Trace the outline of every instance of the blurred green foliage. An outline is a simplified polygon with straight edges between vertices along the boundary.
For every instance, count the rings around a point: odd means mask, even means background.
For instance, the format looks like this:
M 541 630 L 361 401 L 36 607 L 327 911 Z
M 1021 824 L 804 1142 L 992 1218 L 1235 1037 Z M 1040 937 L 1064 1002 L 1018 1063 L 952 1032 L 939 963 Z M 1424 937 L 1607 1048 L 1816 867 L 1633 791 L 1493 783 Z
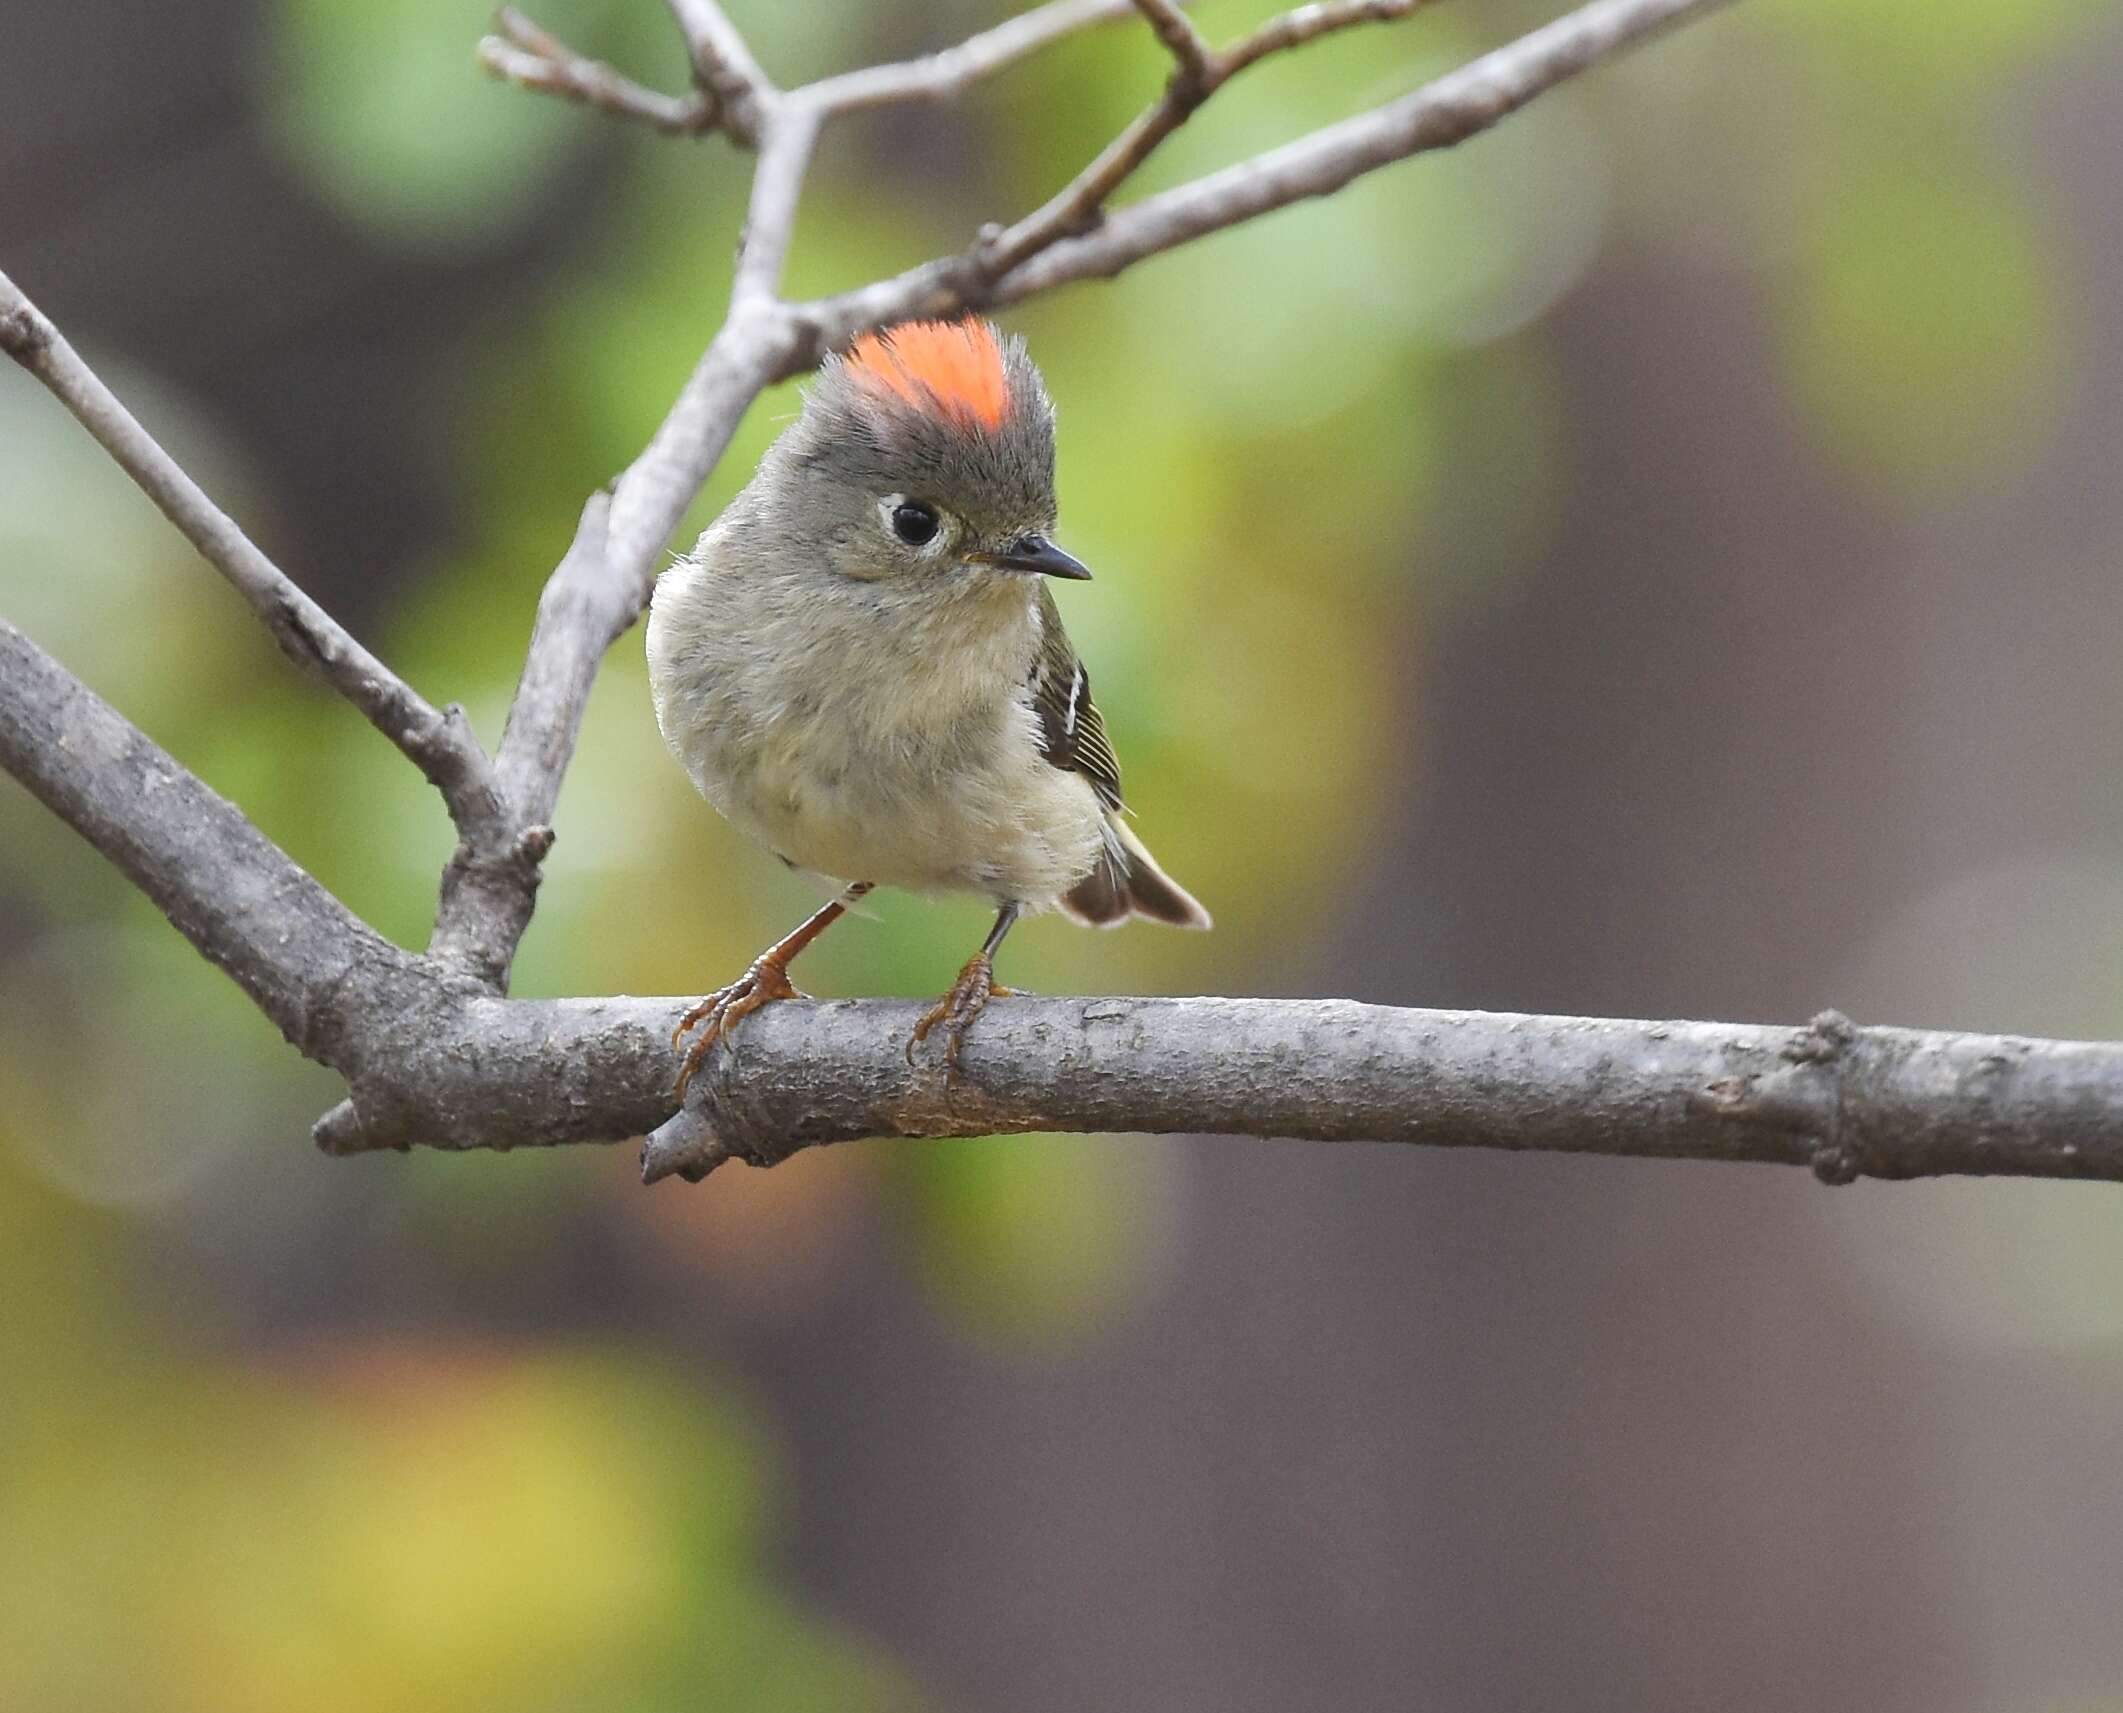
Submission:
M 1059 398 L 1065 539 L 1101 576 L 1060 596 L 1097 679 L 1147 839 L 1219 916 L 1208 938 L 1029 925 L 1010 945 L 1008 980 L 1037 989 L 1255 986 L 1314 943 L 1395 796 L 1421 704 L 1410 641 L 1460 578 L 1506 579 L 1546 544 L 1570 446 L 1541 322 L 1607 243 L 1707 246 L 1757 272 L 1780 336 L 1781 380 L 1808 445 L 1883 508 L 2016 476 L 2057 420 L 2076 336 L 2059 240 L 2027 188 L 1969 142 L 1969 107 L 2101 10 L 2090 0 L 1773 0 L 1546 99 L 1492 135 L 1132 272 L 1013 311 Z M 871 1649 L 785 1607 L 762 1568 L 773 1439 L 714 1370 L 679 1375 L 622 1347 L 383 1334 L 256 1355 L 217 1349 L 133 1300 L 127 1273 L 262 1162 L 284 1158 L 332 1091 L 68 834 L 0 784 L 0 895 L 40 931 L 0 980 L 1 1354 L 0 1704 L 185 1708 L 885 1706 L 913 1698 Z M 637 452 L 719 318 L 742 199 L 741 166 L 722 142 L 665 142 L 480 78 L 469 63 L 482 6 L 274 0 L 258 64 L 257 120 L 319 200 L 378 245 L 465 253 L 528 239 L 556 173 L 600 173 L 599 210 L 525 312 L 498 320 L 443 379 L 467 531 L 408 577 L 382 648 L 431 698 L 461 700 L 496 738 L 538 590 L 585 494 Z M 229 598 L 45 398 L 0 379 L 0 604 L 391 936 L 420 944 L 450 838 L 430 792 L 355 716 L 296 679 Z M 747 1302 L 794 1293 L 832 1258 L 812 1234 L 875 1218 L 938 1310 L 990 1345 L 1053 1351 L 1094 1337 L 1153 1287 L 1164 1205 L 1156 1156 L 1128 1145 L 1028 1137 L 808 1160 L 758 1187 L 705 1192 L 756 1209 L 775 1238 L 752 1244 L 694 1204 L 640 1197 L 619 1154 L 546 1172 L 499 1160 L 392 1164 L 412 1228 L 459 1250 L 476 1200 L 498 1269 L 534 1266 L 576 1204 L 603 1196 L 678 1268 L 741 1255 Z M 634 636 L 616 650 L 590 706 L 518 992 L 699 991 L 719 983 L 812 900 L 718 822 L 662 754 Z M 1107 31 L 1021 68 L 956 111 L 870 118 L 827 139 L 792 261 L 792 289 L 819 293 L 918 261 L 1044 195 L 1156 89 L 1162 62 L 1140 32 Z M 1497 20 L 1473 8 L 1339 40 L 1250 76 L 1179 137 L 1144 181 L 1167 184 L 1397 92 L 1495 37 Z M 805 979 L 822 992 L 935 992 L 981 933 L 979 906 L 889 898 L 809 955 Z M 1001 10 L 841 4 L 738 8 L 766 63 L 788 77 L 928 45 Z M 147 371 L 110 376 L 220 498 L 269 536 L 274 501 L 246 476 L 231 426 L 198 420 Z M 540 21 L 640 76 L 676 86 L 682 57 L 652 0 L 555 0 Z M 687 526 L 713 517 L 797 402 L 782 388 L 755 408 Z M 1445 492 L 1482 496 L 1458 570 L 1421 550 Z M 303 1159 L 294 1201 L 330 1207 L 349 1167 Z M 1236 31 L 1266 7 L 1205 5 L 1211 33 Z M 1626 159 L 1644 136 L 1687 143 L 1663 164 Z
M 2035 227 L 2023 198 L 1974 169 L 1910 184 L 1906 172 L 1844 172 L 1808 225 L 1805 257 L 1789 286 L 1786 331 L 1794 388 L 1836 452 L 1886 485 L 1926 490 L 1961 481 L 1995 463 L 2014 464 L 2055 415 L 2063 363 L 2063 313 L 2047 259 L 2054 248 Z
M 339 211 L 387 241 L 453 247 L 488 242 L 528 216 L 543 194 L 545 181 L 567 153 L 582 147 L 582 115 L 546 113 L 470 70 L 471 45 L 486 24 L 487 8 L 419 0 L 377 0 L 358 6 L 339 0 L 280 0 L 272 7 L 257 84 L 264 121 L 277 143 Z M 679 76 L 684 63 L 659 8 L 605 0 L 556 0 L 539 18 L 565 36 L 593 34 L 607 53 L 661 60 L 655 69 L 668 80 Z
M 10 1402 L 0 1413 L 0 1460 L 10 1497 L 0 1559 L 0 1704 L 48 1707 L 201 1709 L 537 1708 L 894 1707 L 918 1703 L 870 1651 L 790 1609 L 761 1577 L 761 1536 L 774 1483 L 760 1461 L 764 1437 L 729 1397 L 611 1349 L 591 1355 L 562 1344 L 314 1343 L 260 1364 L 144 1337 L 118 1292 L 97 1284 L 92 1230 L 71 1229 L 15 1180 L 3 1204 L 26 1228 L 9 1232 L 9 1291 L 36 1311 L 7 1320 Z

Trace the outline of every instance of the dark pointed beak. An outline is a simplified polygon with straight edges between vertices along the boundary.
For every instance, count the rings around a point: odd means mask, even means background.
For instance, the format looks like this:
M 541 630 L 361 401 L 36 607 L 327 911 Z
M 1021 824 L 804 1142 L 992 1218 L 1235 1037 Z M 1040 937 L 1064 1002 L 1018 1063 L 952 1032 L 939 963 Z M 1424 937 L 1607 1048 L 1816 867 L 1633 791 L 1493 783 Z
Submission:
M 975 562 L 1013 571 L 1079 580 L 1089 580 L 1093 577 L 1090 569 L 1043 536 L 1033 535 L 1022 538 L 1000 553 L 978 553 L 967 556 Z

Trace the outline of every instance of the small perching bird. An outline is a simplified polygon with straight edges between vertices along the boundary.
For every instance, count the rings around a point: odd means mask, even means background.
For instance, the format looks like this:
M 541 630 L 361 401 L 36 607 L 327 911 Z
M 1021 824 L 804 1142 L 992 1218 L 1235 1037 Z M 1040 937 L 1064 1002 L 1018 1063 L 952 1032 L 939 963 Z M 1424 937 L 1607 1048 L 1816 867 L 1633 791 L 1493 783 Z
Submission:
M 1056 522 L 1053 409 L 1022 343 L 970 321 L 909 323 L 858 339 L 844 357 L 828 358 L 797 419 L 771 446 L 750 483 L 655 588 L 646 638 L 656 714 L 665 739 L 702 794 L 740 830 L 791 866 L 838 882 L 838 895 L 682 1020 L 674 1045 L 699 1026 L 678 1078 L 680 1093 L 716 1042 L 759 1005 L 794 995 L 787 964 L 854 901 L 876 886 L 984 894 L 998 907 L 994 927 L 944 998 L 919 1021 L 908 1053 L 941 1024 L 952 1068 L 965 1032 L 993 993 L 993 954 L 1021 913 L 1057 908 L 1084 924 L 1114 925 L 1135 914 L 1181 927 L 1208 928 L 1209 914 L 1161 870 L 1125 822 L 1118 764 L 1045 578 L 1091 575 L 1049 539 Z

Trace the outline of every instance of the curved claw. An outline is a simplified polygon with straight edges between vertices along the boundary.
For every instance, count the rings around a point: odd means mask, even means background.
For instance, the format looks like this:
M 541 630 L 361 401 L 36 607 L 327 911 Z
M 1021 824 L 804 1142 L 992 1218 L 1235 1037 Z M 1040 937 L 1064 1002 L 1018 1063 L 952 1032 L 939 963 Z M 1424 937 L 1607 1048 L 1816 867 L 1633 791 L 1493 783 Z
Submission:
M 906 1061 L 912 1065 L 916 1050 L 940 1024 L 943 1028 L 947 1082 L 957 1081 L 958 1063 L 966 1032 L 983 1011 L 991 998 L 1012 996 L 1012 990 L 993 982 L 991 957 L 981 953 L 967 963 L 949 991 L 919 1019 L 905 1049 Z
M 794 986 L 783 967 L 769 957 L 758 958 L 738 980 L 702 1000 L 682 1017 L 672 1036 L 673 1051 L 684 1050 L 684 1058 L 673 1091 L 674 1098 L 682 1101 L 688 1085 L 718 1041 L 723 1040 L 745 1017 L 769 1003 L 784 999 L 808 997 Z M 684 1038 L 696 1025 L 704 1024 L 700 1034 L 688 1050 L 683 1048 Z

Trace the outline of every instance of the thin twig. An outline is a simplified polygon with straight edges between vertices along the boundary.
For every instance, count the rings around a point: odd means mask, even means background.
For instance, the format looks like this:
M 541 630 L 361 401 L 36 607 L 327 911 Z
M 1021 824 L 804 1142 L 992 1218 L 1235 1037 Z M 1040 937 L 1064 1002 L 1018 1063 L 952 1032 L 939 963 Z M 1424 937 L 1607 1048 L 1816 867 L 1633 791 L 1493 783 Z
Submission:
M 520 87 L 556 95 L 613 115 L 640 121 L 667 135 L 698 135 L 716 128 L 720 117 L 718 103 L 702 88 L 682 97 L 651 89 L 624 76 L 605 62 L 582 55 L 512 6 L 501 8 L 495 15 L 496 34 L 481 39 L 475 54 L 481 67 Z
M 732 292 L 733 313 L 768 305 L 775 301 L 788 251 L 792 242 L 802 186 L 818 136 L 823 114 L 808 104 L 794 103 L 773 108 L 758 137 L 759 159 L 748 204 Z
M 1278 15 L 1218 54 L 1219 68 L 1225 78 L 1268 55 L 1289 49 L 1353 24 L 1399 20 L 1416 10 L 1425 0 L 1323 0 Z
M 988 237 L 967 251 L 918 266 L 888 280 L 792 307 L 821 347 L 836 347 L 868 329 L 915 317 L 951 315 L 1016 302 L 1067 283 L 1117 274 L 1136 262 L 1299 201 L 1332 194 L 1362 175 L 1414 155 L 1452 146 L 1502 120 L 1544 91 L 1687 18 L 1720 9 L 1733 0 L 1596 0 L 1423 86 L 1409 95 L 1273 150 L 1105 214 L 1091 231 L 1065 236 L 1056 220 L 1044 248 L 1002 273 L 993 261 L 1011 242 L 1008 232 Z
M 1402 19 L 1415 11 L 1422 0 L 1374 0 L 1311 6 L 1278 16 L 1227 49 L 1213 52 L 1170 0 L 1136 0 L 1179 63 L 1162 96 L 1134 120 L 1072 182 L 1040 208 L 977 247 L 973 266 L 990 279 L 1000 277 L 1063 237 L 1085 231 L 1098 221 L 1112 195 L 1141 168 L 1153 152 L 1236 74 L 1272 54 L 1356 23 Z
M 1043 47 L 1086 28 L 1137 16 L 1135 0 L 1053 0 L 946 48 L 917 58 L 828 76 L 781 95 L 782 103 L 812 108 L 826 119 L 892 104 L 946 100 Z M 704 79 L 689 96 L 676 96 L 641 85 L 599 60 L 580 54 L 515 8 L 506 6 L 496 16 L 497 35 L 482 38 L 475 53 L 483 68 L 522 87 L 583 103 L 618 117 L 637 120 L 667 134 L 696 135 L 727 127 L 719 101 Z M 755 131 L 749 126 L 737 140 L 751 144 Z
M 756 148 L 767 110 L 776 96 L 775 88 L 751 53 L 747 43 L 716 0 L 666 0 L 686 42 L 698 85 L 719 105 L 722 123 L 737 140 Z
M 190 773 L 7 621 L 0 619 L 0 764 L 133 882 L 204 957 L 229 974 L 298 1051 L 351 1077 L 363 1069 L 367 1019 L 440 990 L 409 955 L 388 944 L 266 837 L 240 811 Z
M 946 100 L 959 95 L 973 83 L 1003 69 L 1043 47 L 1090 27 L 1136 17 L 1135 0 L 1052 0 L 945 49 L 909 61 L 872 67 L 826 77 L 791 92 L 791 96 L 835 115 L 905 102 Z
M 1208 45 L 1193 24 L 1172 0 L 1134 0 L 1135 7 L 1174 59 L 1179 82 L 1199 86 L 1207 84 L 1211 76 L 1212 55 Z
M 500 837 L 461 843 L 444 873 L 430 954 L 495 991 L 505 991 L 515 951 L 533 915 L 542 859 L 554 838 L 550 820 L 597 670 L 610 647 L 646 609 L 660 553 L 754 397 L 779 373 L 788 372 L 801 336 L 772 298 L 791 238 L 799 185 L 823 116 L 809 107 L 776 108 L 762 133 L 753 204 L 733 288 L 731 314 L 642 454 L 610 488 L 588 501 L 568 552 L 548 579 L 497 761 L 511 820 Z
M 292 659 L 346 697 L 421 770 L 443 795 L 455 822 L 470 837 L 492 827 L 498 810 L 490 768 L 460 709 L 437 710 L 372 654 L 278 568 L 210 498 L 109 390 L 50 321 L 4 273 L 0 273 L 0 348 L 43 384 L 78 420 L 204 557 L 241 595 Z
M 644 597 L 609 572 L 605 541 L 610 497 L 601 491 L 586 504 L 570 549 L 543 588 L 524 664 L 494 765 L 510 820 L 503 837 L 480 845 L 462 842 L 445 869 L 429 955 L 496 992 L 506 991 L 515 951 L 533 915 L 543 859 L 553 842 L 552 817 L 598 667 L 614 639 L 632 623 Z
M 1495 125 L 1547 90 L 1692 16 L 1703 16 L 1734 0 L 1594 0 L 1574 12 L 1439 77 L 1411 94 L 1281 147 L 1113 212 L 1091 234 L 1063 240 L 998 282 L 988 302 L 1013 302 L 1065 283 L 1116 274 L 1137 261 L 1296 202 L 1332 194 L 1371 171 L 1421 153 L 1449 148 Z
M 749 404 L 778 374 L 792 372 L 801 335 L 784 315 L 757 313 L 732 319 L 717 335 L 648 446 L 605 495 L 592 496 L 567 554 L 548 580 L 498 759 L 513 819 L 503 836 L 478 849 L 460 848 L 445 874 L 431 953 L 496 991 L 504 987 L 515 950 L 533 912 L 541 858 L 553 835 L 548 820 L 573 751 L 588 696 L 603 657 L 646 608 L 660 554 L 704 478 L 694 472 L 717 461 Z

